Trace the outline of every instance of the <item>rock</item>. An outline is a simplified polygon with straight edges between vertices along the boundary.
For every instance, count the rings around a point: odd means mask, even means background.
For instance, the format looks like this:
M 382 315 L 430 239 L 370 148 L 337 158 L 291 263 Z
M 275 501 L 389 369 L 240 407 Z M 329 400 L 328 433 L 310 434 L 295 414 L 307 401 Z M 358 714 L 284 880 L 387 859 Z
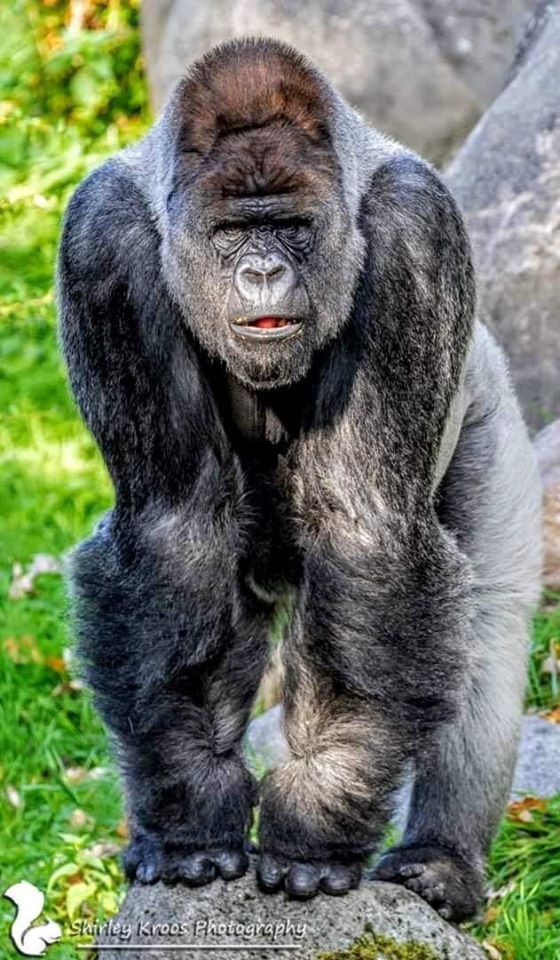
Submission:
M 560 591 L 560 483 L 545 492 L 544 496 L 543 511 L 543 583 L 545 588 L 554 591 Z
M 448 170 L 447 180 L 465 212 L 478 264 L 481 314 L 506 350 L 527 420 L 536 429 L 560 411 L 560 117 L 558 90 L 560 71 L 560 0 L 541 3 L 515 65 L 510 82 L 476 127 Z
M 522 735 L 511 797 L 529 793 L 544 797 L 560 793 L 560 727 L 537 716 L 526 716 L 523 721 Z M 252 721 L 247 734 L 248 754 L 249 762 L 259 775 L 265 770 L 284 761 L 289 751 L 281 730 L 282 707 L 278 705 Z M 409 791 L 405 786 L 402 791 L 397 807 L 396 822 L 402 826 L 405 816 Z
M 515 774 L 513 792 L 514 796 L 530 794 L 542 797 L 551 797 L 560 792 L 560 725 L 552 723 L 538 716 L 529 716 L 524 718 L 522 741 Z
M 460 143 L 481 112 L 479 101 L 443 53 L 423 12 L 412 0 L 341 0 L 327 4 L 322 0 L 311 0 L 304 4 L 291 0 L 216 0 L 203 4 L 195 0 L 144 0 L 142 7 L 143 32 L 149 77 L 155 108 L 160 108 L 168 92 L 190 63 L 214 44 L 242 35 L 273 36 L 290 43 L 309 55 L 328 75 L 343 95 L 373 123 L 435 161 L 441 161 Z M 521 0 L 503 0 L 506 11 L 521 6 Z
M 251 767 L 257 775 L 269 769 L 277 766 L 288 758 L 289 750 L 281 728 L 282 720 L 282 705 L 278 704 L 263 713 L 249 724 L 245 741 L 246 756 Z
M 226 883 L 220 880 L 206 887 L 191 889 L 181 886 L 132 886 L 118 916 L 112 922 L 112 931 L 99 938 L 98 945 L 105 947 L 99 954 L 106 960 L 121 960 L 122 951 L 107 949 L 108 944 L 138 945 L 144 948 L 137 954 L 145 960 L 160 960 L 162 944 L 171 944 L 177 948 L 165 950 L 167 960 L 179 960 L 190 954 L 187 945 L 204 946 L 199 955 L 212 960 L 267 960 L 274 955 L 293 956 L 299 960 L 315 960 L 320 952 L 346 947 L 362 933 L 366 924 L 370 924 L 375 933 L 389 937 L 400 943 L 414 941 L 429 945 L 434 953 L 434 960 L 486 960 L 484 950 L 470 938 L 445 922 L 435 911 L 413 893 L 395 885 L 364 881 L 359 889 L 342 898 L 322 896 L 307 902 L 285 900 L 283 895 L 270 896 L 259 893 L 252 870 L 244 879 Z M 128 939 L 115 925 L 131 925 Z M 296 949 L 278 949 L 291 943 Z M 220 946 L 219 950 L 208 949 L 212 945 Z M 150 951 L 149 944 L 159 948 Z M 261 943 L 264 949 L 255 949 Z
M 534 442 L 534 446 L 544 490 L 543 505 L 543 583 L 546 588 L 555 591 L 560 591 L 560 420 L 556 420 L 537 435 Z
M 545 491 L 551 490 L 560 483 L 560 418 L 539 432 L 535 438 L 533 443 L 543 487 Z
M 534 0 L 486 0 L 482 3 L 478 0 L 417 0 L 417 5 L 423 12 L 434 33 L 443 54 L 475 96 L 482 109 L 489 105 L 500 91 L 507 76 L 517 48 L 522 38 L 529 14 L 534 6 Z

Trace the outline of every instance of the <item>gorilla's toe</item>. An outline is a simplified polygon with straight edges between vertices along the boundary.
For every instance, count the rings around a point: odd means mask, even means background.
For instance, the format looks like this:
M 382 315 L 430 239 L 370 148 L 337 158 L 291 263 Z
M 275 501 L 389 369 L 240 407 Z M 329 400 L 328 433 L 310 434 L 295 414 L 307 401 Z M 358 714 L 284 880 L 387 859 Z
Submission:
M 160 878 L 161 862 L 161 849 L 155 840 L 146 834 L 140 834 L 132 839 L 130 843 L 123 853 L 122 857 L 125 874 L 130 881 L 136 880 L 141 883 L 152 884 Z
M 176 861 L 171 857 L 164 870 L 163 879 L 171 882 L 176 881 L 182 881 L 192 886 L 201 886 L 209 883 L 215 879 L 217 874 L 216 868 L 210 857 L 200 851 L 186 856 L 177 856 Z
M 234 851 L 224 850 L 216 853 L 211 856 L 212 861 L 215 865 L 221 877 L 225 880 L 237 879 L 245 874 L 249 865 L 249 859 L 247 855 L 244 851 Z
M 292 897 L 298 899 L 307 899 L 316 895 L 319 889 L 321 874 L 319 865 L 308 863 L 294 863 L 289 868 L 286 875 L 284 883 L 287 894 Z
M 288 864 L 284 861 L 282 862 L 268 854 L 263 854 L 259 859 L 257 867 L 257 877 L 259 885 L 264 892 L 274 893 L 280 889 L 283 883 L 284 877 L 288 869 Z
M 244 850 L 216 849 L 188 852 L 174 844 L 167 845 L 162 841 L 147 834 L 141 834 L 133 839 L 124 853 L 123 858 L 124 869 L 129 880 L 147 884 L 161 880 L 167 883 L 185 883 L 191 886 L 201 886 L 209 883 L 219 876 L 226 880 L 239 879 L 246 871 L 250 862 Z
M 402 884 L 419 895 L 438 911 L 443 918 L 457 922 L 467 919 L 475 913 L 482 896 L 482 878 L 480 872 L 459 855 L 437 846 L 401 846 L 388 851 L 381 859 L 373 871 L 372 878 Z
M 341 895 L 345 894 L 359 885 L 362 871 L 361 864 L 355 863 L 350 865 L 342 864 L 330 864 L 325 867 L 321 880 L 321 889 L 325 892 L 331 895 Z
M 361 876 L 361 865 L 357 863 L 350 864 L 330 863 L 320 861 L 306 862 L 292 861 L 263 854 L 258 863 L 257 876 L 260 887 L 266 892 L 276 892 L 283 887 L 288 895 L 296 899 L 308 899 L 316 895 L 320 890 L 330 895 L 341 895 L 358 886 Z

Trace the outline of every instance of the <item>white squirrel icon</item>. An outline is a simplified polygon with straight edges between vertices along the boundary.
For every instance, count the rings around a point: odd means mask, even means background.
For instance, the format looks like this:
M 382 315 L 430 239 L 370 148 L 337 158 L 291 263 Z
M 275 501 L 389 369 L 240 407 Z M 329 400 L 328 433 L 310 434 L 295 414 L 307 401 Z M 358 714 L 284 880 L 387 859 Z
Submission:
M 47 947 L 60 939 L 62 932 L 60 925 L 54 921 L 48 920 L 44 923 L 34 927 L 30 926 L 42 913 L 45 900 L 44 894 L 30 882 L 23 880 L 18 883 L 12 885 L 5 891 L 4 896 L 12 901 L 17 907 L 16 915 L 10 930 L 11 937 L 18 951 L 25 956 L 40 956 L 44 954 Z

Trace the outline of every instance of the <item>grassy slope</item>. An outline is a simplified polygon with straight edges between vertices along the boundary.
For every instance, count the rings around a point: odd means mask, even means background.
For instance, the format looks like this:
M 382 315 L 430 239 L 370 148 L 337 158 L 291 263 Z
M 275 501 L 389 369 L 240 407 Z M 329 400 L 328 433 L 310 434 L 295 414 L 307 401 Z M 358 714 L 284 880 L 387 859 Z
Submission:
M 33 593 L 17 600 L 7 597 L 14 563 L 28 564 L 37 552 L 60 556 L 89 531 L 94 521 L 110 502 L 110 487 L 101 460 L 78 420 L 70 400 L 56 347 L 52 273 L 62 212 L 73 185 L 103 157 L 136 136 L 145 123 L 145 92 L 137 58 L 137 3 L 91 1 L 87 20 L 71 34 L 65 31 L 65 4 L 52 0 L 43 3 L 18 1 L 0 13 L 0 115 L 2 119 L 0 235 L 0 456 L 2 481 L 0 491 L 0 875 L 2 890 L 22 877 L 47 890 L 49 913 L 66 924 L 69 917 L 100 918 L 113 912 L 123 888 L 115 848 L 122 843 L 121 802 L 103 731 L 85 695 L 71 688 L 62 653 L 70 644 L 61 576 L 46 574 L 37 579 Z M 506 821 L 493 853 L 493 887 L 514 883 L 506 896 L 493 902 L 486 924 L 475 929 L 477 934 L 504 946 L 504 955 L 524 960 L 551 960 L 560 953 L 560 942 L 551 929 L 560 922 L 560 898 L 553 893 L 560 868 L 560 803 L 558 799 L 528 822 Z M 558 691 L 539 668 L 560 632 L 559 611 L 540 616 L 536 626 L 530 700 L 541 709 L 558 701 Z M 0 898 L 0 955 L 13 955 L 5 935 L 12 907 Z M 48 952 L 54 960 L 77 955 L 72 946 L 61 944 Z

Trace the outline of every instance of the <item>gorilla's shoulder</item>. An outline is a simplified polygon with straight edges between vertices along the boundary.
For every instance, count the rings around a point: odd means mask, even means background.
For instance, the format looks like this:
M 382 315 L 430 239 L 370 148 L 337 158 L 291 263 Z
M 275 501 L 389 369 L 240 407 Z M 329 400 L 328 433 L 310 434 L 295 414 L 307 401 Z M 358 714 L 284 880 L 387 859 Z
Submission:
M 76 279 L 94 279 L 103 277 L 127 266 L 133 251 L 140 258 L 142 253 L 152 252 L 157 239 L 157 231 L 142 193 L 126 163 L 118 156 L 109 159 L 85 178 L 76 189 L 70 201 L 66 212 L 60 250 L 61 268 L 71 271 Z
M 382 199 L 417 208 L 419 212 L 423 210 L 427 211 L 432 204 L 448 203 L 452 201 L 451 194 L 437 171 L 426 161 L 414 153 L 404 148 L 390 154 L 377 165 L 370 177 L 368 195 L 370 202 Z

